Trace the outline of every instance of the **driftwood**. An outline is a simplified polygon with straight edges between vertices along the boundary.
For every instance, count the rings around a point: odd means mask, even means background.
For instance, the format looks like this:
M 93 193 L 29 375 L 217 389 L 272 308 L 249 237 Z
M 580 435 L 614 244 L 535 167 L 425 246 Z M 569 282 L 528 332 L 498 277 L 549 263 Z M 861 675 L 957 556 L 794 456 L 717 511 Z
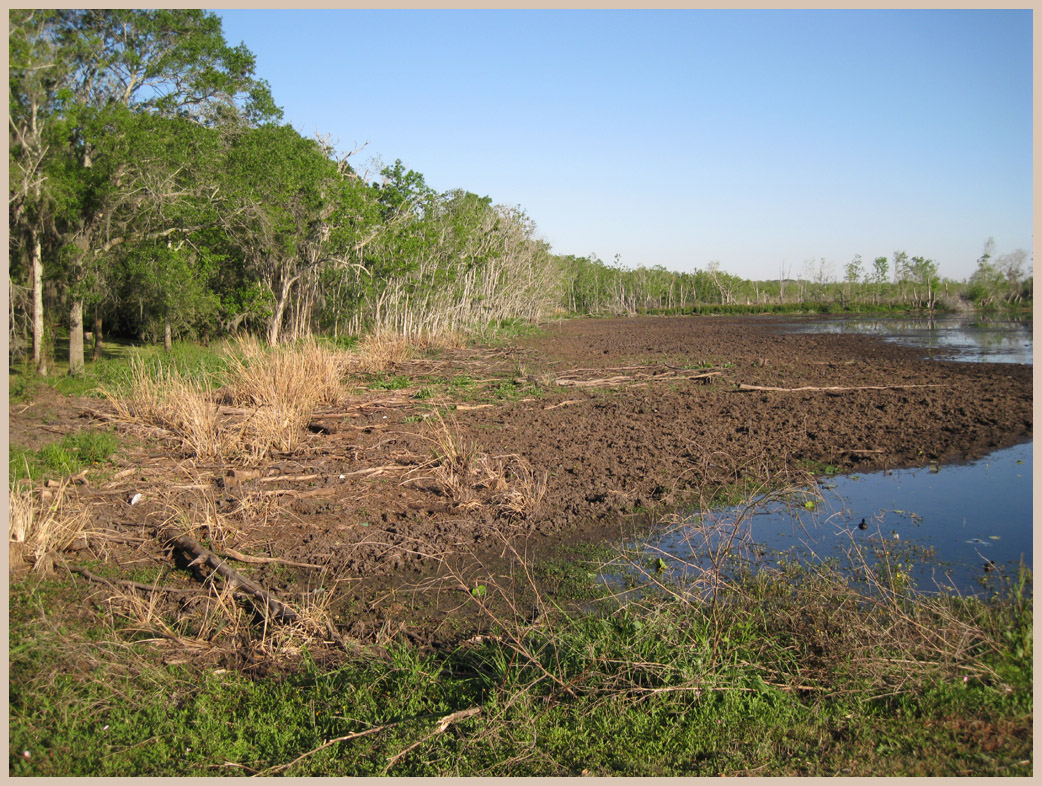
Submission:
M 433 717 L 431 714 L 411 719 L 403 719 L 349 734 L 328 740 L 318 747 L 304 753 L 288 763 L 271 767 L 255 774 L 262 776 L 288 769 L 302 760 L 333 745 L 377 733 L 390 728 L 401 725 L 411 720 Z M 481 713 L 482 707 L 473 707 L 442 717 L 434 731 L 419 741 L 411 745 L 391 759 L 385 768 L 384 774 L 403 756 L 423 742 L 438 734 L 443 733 L 454 723 Z M 226 761 L 225 766 L 232 766 L 249 769 L 243 765 Z
M 845 387 L 841 386 L 824 386 L 820 387 L 810 386 L 794 388 L 788 388 L 752 385 L 741 383 L 737 386 L 739 391 L 764 391 L 787 392 L 821 391 L 826 392 L 838 392 L 868 390 L 893 390 L 913 388 L 936 387 L 945 387 L 940 384 L 910 384 L 906 385 L 862 386 Z
M 585 400 L 581 399 L 569 399 L 555 404 L 544 407 L 545 410 L 550 410 L 569 405 L 580 403 Z
M 266 615 L 270 613 L 275 620 L 282 622 L 295 622 L 299 620 L 297 613 L 277 599 L 255 582 L 243 576 L 231 568 L 227 564 L 188 535 L 180 533 L 172 529 L 166 529 L 158 533 L 161 540 L 165 543 L 170 543 L 193 557 L 188 565 L 205 564 L 223 578 L 233 588 L 239 588 L 248 595 L 259 612 Z
M 383 774 L 387 773 L 393 766 L 415 748 L 435 736 L 443 733 L 455 722 L 480 714 L 482 710 L 481 706 L 477 706 L 456 712 L 441 718 L 437 726 L 432 732 L 408 746 L 390 759 L 383 770 Z
M 624 375 L 595 379 L 574 379 L 566 377 L 559 377 L 555 379 L 555 385 L 562 387 L 607 387 L 627 384 L 640 385 L 653 382 L 673 380 L 702 381 L 707 382 L 721 375 L 721 371 L 710 371 L 688 374 L 671 370 L 663 372 L 648 374 Z M 569 375 L 577 372 L 570 370 Z

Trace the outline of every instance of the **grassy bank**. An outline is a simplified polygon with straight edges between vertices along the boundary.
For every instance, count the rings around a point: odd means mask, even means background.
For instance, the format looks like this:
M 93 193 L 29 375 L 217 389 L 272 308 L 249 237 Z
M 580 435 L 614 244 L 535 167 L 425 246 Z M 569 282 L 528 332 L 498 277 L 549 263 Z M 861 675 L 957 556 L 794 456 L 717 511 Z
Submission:
M 436 652 L 398 641 L 318 664 L 303 647 L 290 647 L 238 668 L 210 657 L 219 645 L 117 613 L 112 594 L 72 577 L 28 578 L 11 587 L 11 775 L 426 775 L 1030 775 L 1031 763 L 1032 666 L 1030 581 L 1026 575 L 992 600 L 918 597 L 892 586 L 861 593 L 838 575 L 823 569 L 796 575 L 764 574 L 728 588 L 711 603 L 692 603 L 667 590 L 622 606 L 608 599 L 580 614 L 545 605 L 536 624 L 500 619 L 486 635 Z M 264 636 L 256 621 L 238 635 Z M 491 587 L 473 603 L 486 604 L 499 589 Z

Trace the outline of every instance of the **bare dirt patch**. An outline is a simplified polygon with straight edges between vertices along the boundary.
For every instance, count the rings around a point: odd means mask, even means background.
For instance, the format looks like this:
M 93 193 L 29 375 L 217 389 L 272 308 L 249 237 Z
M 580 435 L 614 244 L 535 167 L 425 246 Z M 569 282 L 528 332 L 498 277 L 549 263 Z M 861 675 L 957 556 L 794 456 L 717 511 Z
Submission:
M 929 361 L 918 351 L 866 337 L 783 333 L 775 321 L 759 318 L 643 318 L 569 321 L 503 349 L 444 349 L 434 357 L 399 361 L 386 374 L 396 385 L 373 390 L 361 376 L 350 380 L 340 401 L 314 411 L 300 447 L 249 467 L 181 456 L 159 438 L 131 440 L 106 482 L 74 486 L 71 493 L 91 508 L 92 530 L 87 547 L 65 557 L 70 566 L 85 559 L 117 566 L 124 572 L 185 567 L 157 534 L 178 527 L 292 607 L 319 593 L 334 597 L 337 633 L 366 641 L 402 635 L 425 642 L 454 639 L 472 627 L 466 615 L 475 608 L 467 589 L 482 583 L 509 585 L 520 567 L 518 555 L 543 556 L 562 544 L 601 541 L 624 534 L 642 511 L 696 496 L 709 483 L 766 477 L 787 467 L 830 465 L 840 471 L 862 471 L 974 459 L 1032 436 L 1032 378 L 1030 366 Z M 43 400 L 9 406 L 11 441 L 25 445 L 68 429 L 108 425 L 112 408 L 98 399 L 66 399 L 46 394 Z

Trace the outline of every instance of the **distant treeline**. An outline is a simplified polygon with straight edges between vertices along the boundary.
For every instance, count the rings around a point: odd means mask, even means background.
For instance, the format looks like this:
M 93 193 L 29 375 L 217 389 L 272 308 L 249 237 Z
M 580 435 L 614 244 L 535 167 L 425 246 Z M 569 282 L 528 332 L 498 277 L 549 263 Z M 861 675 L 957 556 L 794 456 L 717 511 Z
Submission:
M 262 335 L 271 343 L 315 333 L 340 336 L 376 330 L 414 334 L 473 329 L 511 319 L 538 320 L 563 313 L 600 314 L 803 302 L 898 304 L 929 309 L 954 300 L 982 305 L 1031 299 L 1031 278 L 1025 278 L 1026 251 L 993 259 L 988 245 L 973 279 L 960 285 L 940 279 L 931 260 L 896 253 L 891 262 L 880 257 L 872 274 L 849 268 L 844 282 L 833 282 L 822 267 L 810 277 L 753 283 L 727 274 L 714 263 L 692 273 L 672 273 L 659 267 L 628 270 L 591 258 L 554 255 L 522 208 L 499 205 L 465 190 L 436 191 L 400 162 L 361 173 L 353 162 L 360 151 L 342 152 L 326 138 L 309 139 L 284 123 L 267 84 L 254 74 L 254 58 L 247 48 L 227 45 L 218 16 L 199 10 L 38 9 L 9 11 L 10 346 L 13 359 L 28 358 L 46 374 L 57 334 L 69 335 L 71 374 L 83 369 L 85 326 L 100 349 L 104 331 L 153 341 L 213 337 L 245 332 Z
M 1033 282 L 1027 251 L 1019 250 L 994 257 L 994 240 L 988 239 L 977 262 L 977 269 L 968 281 L 960 282 L 940 277 L 936 262 L 924 257 L 911 257 L 903 250 L 875 258 L 869 270 L 858 255 L 845 265 L 842 280 L 837 280 L 827 259 L 806 262 L 801 275 L 793 279 L 789 271 L 772 280 L 748 280 L 723 272 L 715 262 L 692 272 L 676 273 L 660 267 L 628 269 L 591 257 L 560 257 L 564 276 L 562 305 L 568 312 L 584 314 L 677 313 L 729 313 L 856 310 L 860 311 L 901 309 L 952 310 L 1006 306 L 1028 306 L 1032 299 Z

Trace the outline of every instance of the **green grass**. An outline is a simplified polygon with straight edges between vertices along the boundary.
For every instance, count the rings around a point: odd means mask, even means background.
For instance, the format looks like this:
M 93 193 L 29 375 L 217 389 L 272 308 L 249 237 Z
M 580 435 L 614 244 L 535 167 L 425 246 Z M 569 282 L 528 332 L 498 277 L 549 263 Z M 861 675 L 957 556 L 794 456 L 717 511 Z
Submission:
M 375 375 L 368 380 L 367 384 L 370 389 L 381 390 L 401 390 L 409 387 L 410 383 L 410 379 L 406 376 L 395 376 Z
M 67 338 L 61 345 L 65 350 L 58 353 L 49 374 L 42 377 L 33 372 L 30 364 L 24 362 L 9 366 L 9 398 L 12 403 L 30 401 L 40 385 L 46 385 L 65 396 L 101 396 L 100 387 L 118 388 L 130 382 L 131 362 L 144 362 L 158 369 L 175 368 L 182 376 L 219 386 L 224 379 L 228 366 L 224 342 L 209 347 L 189 342 L 174 342 L 170 353 L 165 352 L 161 345 L 149 345 L 123 340 L 106 340 L 104 357 L 96 361 L 87 356 L 82 375 L 68 376 L 68 357 Z
M 517 318 L 495 321 L 475 332 L 474 341 L 481 344 L 494 347 L 509 344 L 520 338 L 536 337 L 543 333 L 543 328 L 529 321 Z
M 10 774 L 17 776 L 180 776 L 245 775 L 301 760 L 279 774 L 343 776 L 382 775 L 409 776 L 490 776 L 925 775 L 1031 775 L 1032 689 L 1030 579 L 993 600 L 952 599 L 925 617 L 936 631 L 955 624 L 978 632 L 975 646 L 951 658 L 916 647 L 913 632 L 903 651 L 895 650 L 884 633 L 916 610 L 913 596 L 873 623 L 871 612 L 834 614 L 842 592 L 813 574 L 804 574 L 805 587 L 793 589 L 792 577 L 760 576 L 714 605 L 689 604 L 663 596 L 612 610 L 570 614 L 550 608 L 542 624 L 502 628 L 507 635 L 462 648 L 422 653 L 410 645 L 389 645 L 384 654 L 361 653 L 322 667 L 305 654 L 266 677 L 168 662 L 184 660 L 178 645 L 147 642 L 148 635 L 80 611 L 93 588 L 71 579 L 27 579 L 11 587 Z M 439 719 L 472 707 L 481 711 L 437 733 Z M 318 750 L 327 740 L 374 731 Z M 853 632 L 862 637 L 859 649 L 846 640 Z M 579 579 L 562 571 L 566 584 Z
M 77 474 L 85 468 L 103 464 L 121 445 L 118 435 L 108 431 L 90 431 L 84 430 L 67 435 L 59 441 L 36 450 L 13 444 L 9 448 L 9 483 L 12 485 L 23 479 L 38 480 L 49 477 L 57 477 Z

